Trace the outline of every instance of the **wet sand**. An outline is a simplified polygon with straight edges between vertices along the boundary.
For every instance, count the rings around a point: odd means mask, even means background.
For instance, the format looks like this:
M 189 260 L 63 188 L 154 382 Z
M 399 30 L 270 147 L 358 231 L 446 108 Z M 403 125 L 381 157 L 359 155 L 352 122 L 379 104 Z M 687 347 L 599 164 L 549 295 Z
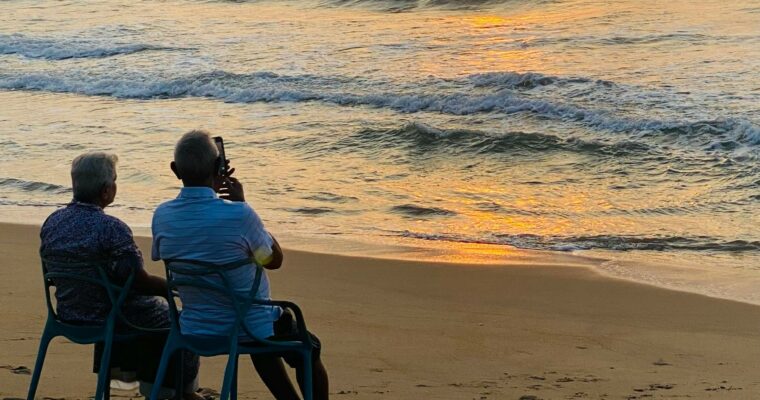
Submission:
M 643 399 L 676 398 L 760 399 L 760 307 L 648 286 L 602 276 L 587 267 L 566 265 L 565 258 L 534 257 L 530 263 L 504 258 L 502 266 L 401 261 L 329 255 L 287 250 L 284 268 L 271 272 L 273 298 L 294 300 L 303 307 L 309 327 L 322 338 L 323 357 L 330 374 L 333 399 Z M 33 365 L 45 316 L 38 256 L 38 227 L 0 223 L 0 307 L 4 321 L 0 328 L 0 399 L 25 397 L 29 379 L 28 371 Z M 85 399 L 94 393 L 95 375 L 90 373 L 92 349 L 58 340 L 52 343 L 37 397 Z M 249 364 L 241 361 L 240 398 L 271 398 Z M 218 391 L 224 362 L 221 357 L 202 360 L 201 385 Z M 146 237 L 137 239 L 144 254 L 149 254 L 150 244 Z M 150 262 L 147 267 L 154 273 L 164 273 L 160 264 Z M 113 393 L 122 396 L 134 396 L 133 392 Z

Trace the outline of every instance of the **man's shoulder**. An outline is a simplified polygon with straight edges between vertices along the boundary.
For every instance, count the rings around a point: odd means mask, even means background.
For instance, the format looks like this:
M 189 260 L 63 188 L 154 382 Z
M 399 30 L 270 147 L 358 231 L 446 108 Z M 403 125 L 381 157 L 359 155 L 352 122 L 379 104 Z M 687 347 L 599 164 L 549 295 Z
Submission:
M 177 213 L 176 207 L 177 199 L 172 199 L 162 203 L 158 205 L 154 211 L 152 218 L 152 227 L 155 236 L 156 231 L 161 229 L 162 224 L 172 219 L 172 215 Z
M 154 217 L 155 215 L 159 215 L 164 212 L 165 212 L 170 208 L 171 208 L 173 203 L 178 199 L 172 199 L 167 201 L 166 201 L 158 205 L 154 211 Z
M 211 219 L 221 216 L 239 218 L 245 218 L 255 214 L 253 208 L 248 204 L 244 202 L 235 202 L 219 198 L 209 199 L 201 204 L 194 202 L 185 201 L 182 199 L 173 199 L 160 204 L 154 211 L 154 221 L 170 219 L 185 219 L 187 215 L 192 215 L 200 218 L 199 211 L 203 212 L 202 216 Z
M 252 207 L 245 202 L 237 202 L 221 199 L 217 199 L 209 205 L 207 217 L 214 220 L 221 221 L 237 221 L 241 223 L 244 223 L 251 220 L 256 215 Z

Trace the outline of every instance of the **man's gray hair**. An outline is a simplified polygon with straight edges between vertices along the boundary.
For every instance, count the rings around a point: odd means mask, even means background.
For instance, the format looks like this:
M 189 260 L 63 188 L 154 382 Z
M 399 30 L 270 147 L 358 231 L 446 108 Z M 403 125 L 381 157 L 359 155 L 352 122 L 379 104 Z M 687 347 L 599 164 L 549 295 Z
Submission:
M 196 181 L 205 179 L 212 175 L 216 165 L 216 161 L 219 156 L 219 152 L 209 133 L 203 130 L 192 130 L 181 137 L 176 145 L 174 153 L 174 160 L 176 165 L 177 171 L 182 179 Z
M 111 154 L 102 152 L 92 152 L 80 155 L 73 160 L 71 170 L 72 185 L 74 198 L 79 201 L 92 202 L 96 200 L 105 186 L 110 186 L 114 184 L 116 177 L 116 165 L 118 158 L 115 154 Z

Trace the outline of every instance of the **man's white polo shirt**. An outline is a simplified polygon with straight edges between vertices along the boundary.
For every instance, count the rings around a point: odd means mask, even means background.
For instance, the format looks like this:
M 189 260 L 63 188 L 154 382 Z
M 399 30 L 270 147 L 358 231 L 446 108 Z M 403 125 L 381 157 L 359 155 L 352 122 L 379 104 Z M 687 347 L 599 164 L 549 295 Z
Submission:
M 255 211 L 246 203 L 221 200 L 212 189 L 207 187 L 184 187 L 176 199 L 161 204 L 154 213 L 152 224 L 153 241 L 152 260 L 181 259 L 201 261 L 218 264 L 224 264 L 252 257 L 255 252 L 267 256 L 271 255 L 273 242 Z M 208 335 L 226 335 L 235 319 L 235 313 L 227 297 L 210 290 L 184 288 L 179 293 L 184 308 L 179 319 L 183 334 Z M 272 322 L 280 317 L 281 311 L 278 307 L 251 307 L 246 319 L 247 326 L 256 337 L 265 338 L 273 335 Z M 254 280 L 255 269 L 252 264 L 228 271 L 228 277 L 238 291 L 243 294 L 249 294 Z M 264 272 L 257 294 L 257 298 L 270 299 L 269 279 Z

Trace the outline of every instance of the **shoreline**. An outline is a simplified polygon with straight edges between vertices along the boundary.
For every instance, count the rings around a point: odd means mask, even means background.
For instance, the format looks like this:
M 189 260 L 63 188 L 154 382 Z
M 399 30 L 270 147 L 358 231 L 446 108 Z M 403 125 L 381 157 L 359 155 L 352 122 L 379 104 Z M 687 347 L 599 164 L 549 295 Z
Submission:
M 372 241 L 375 237 L 365 237 L 312 236 L 273 231 L 285 250 L 305 252 L 327 256 L 364 257 L 392 261 L 461 265 L 481 265 L 495 267 L 510 267 L 535 264 L 585 268 L 604 277 L 663 289 L 760 306 L 760 294 L 754 289 L 760 286 L 760 274 L 753 273 L 752 269 L 737 271 L 717 270 L 703 260 L 708 259 L 708 255 L 698 254 L 686 258 L 683 253 L 654 252 L 632 255 L 632 252 L 583 250 L 583 254 L 546 250 L 523 249 L 505 245 L 436 241 L 407 238 L 400 240 Z M 150 238 L 150 225 L 128 223 L 136 238 Z M 0 226 L 39 227 L 43 221 L 26 222 L 0 220 Z
M 503 264 L 503 268 L 479 264 L 405 261 L 314 253 L 287 249 L 283 269 L 269 272 L 274 299 L 291 299 L 303 307 L 308 325 L 324 342 L 323 357 L 331 377 L 331 393 L 337 398 L 347 395 L 358 399 L 481 398 L 492 399 L 534 396 L 538 399 L 587 398 L 661 398 L 672 397 L 754 399 L 760 394 L 760 383 L 754 370 L 760 355 L 760 338 L 757 334 L 760 307 L 605 277 L 591 269 L 565 266 L 560 262 Z M 0 224 L 0 253 L 6 267 L 0 270 L 0 300 L 6 321 L 0 329 L 0 366 L 0 397 L 24 397 L 30 376 L 11 372 L 13 367 L 32 367 L 45 314 L 37 255 L 38 226 Z M 89 373 L 92 350 L 57 339 L 50 348 L 38 396 L 85 400 L 94 390 L 94 375 Z M 269 397 L 250 366 L 241 361 L 241 399 Z M 218 390 L 225 359 L 218 357 L 202 360 L 200 385 Z M 145 266 L 153 274 L 163 274 L 162 264 L 148 261 Z M 136 237 L 143 254 L 149 254 L 150 243 L 147 237 Z

